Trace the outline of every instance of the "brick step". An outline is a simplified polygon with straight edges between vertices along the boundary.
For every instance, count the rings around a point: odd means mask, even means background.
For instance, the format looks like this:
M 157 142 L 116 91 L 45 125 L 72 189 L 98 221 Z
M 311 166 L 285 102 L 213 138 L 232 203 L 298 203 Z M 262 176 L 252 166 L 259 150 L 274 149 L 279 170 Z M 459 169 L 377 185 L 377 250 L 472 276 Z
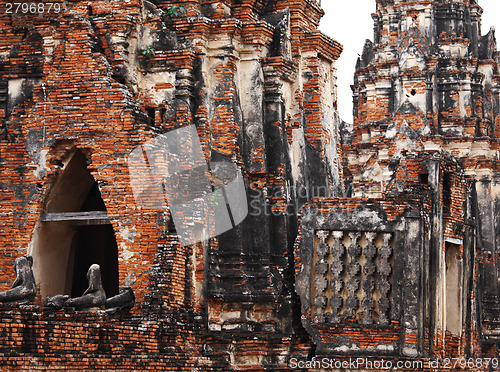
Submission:
M 214 282 L 221 282 L 225 284 L 236 284 L 240 283 L 244 284 L 248 284 L 253 287 L 257 286 L 262 287 L 267 287 L 270 283 L 269 276 L 257 276 L 235 275 L 228 276 L 217 274 L 211 277 Z
M 226 278 L 240 277 L 243 276 L 247 278 L 252 278 L 267 277 L 270 272 L 270 266 L 252 267 L 248 267 L 245 265 L 217 265 L 211 269 L 215 272 L 215 275 L 223 279 Z
M 236 273 L 214 272 L 211 276 L 210 291 L 214 293 L 241 294 L 248 294 L 255 295 L 265 293 L 275 293 L 275 290 L 272 285 L 272 278 L 269 272 L 258 275 L 248 275 L 242 272 Z
M 235 260 L 228 262 L 222 262 L 214 259 L 211 263 L 211 271 L 215 278 L 223 280 L 234 278 L 256 279 L 261 278 L 266 278 L 270 276 L 271 268 L 269 260 L 260 260 L 260 262 L 252 262 L 250 258 L 249 261 L 239 261 Z
M 492 323 L 500 323 L 500 313 L 498 312 L 491 312 L 483 311 L 483 320 Z
M 250 266 L 270 265 L 270 259 L 267 257 L 258 256 L 254 255 L 217 255 L 213 254 L 210 258 L 210 263 L 217 264 L 224 264 L 228 265 L 243 264 Z
M 213 284 L 217 285 L 219 283 L 224 286 L 235 285 L 240 285 L 248 287 L 249 290 L 259 290 L 268 288 L 272 286 L 270 271 L 269 269 L 257 272 L 253 272 L 246 269 L 242 268 L 238 270 L 213 270 L 212 277 Z
M 270 293 L 274 293 L 273 288 L 266 282 L 262 281 L 260 282 L 256 281 L 248 282 L 249 281 L 243 282 L 231 281 L 227 282 L 212 283 L 211 288 L 212 286 L 213 290 L 221 293 L 230 293 L 234 294 L 243 293 L 249 293 L 253 294 L 265 292 Z
M 210 272 L 211 282 L 209 285 L 208 292 L 210 296 L 232 302 L 256 301 L 273 301 L 279 294 L 277 290 L 273 287 L 273 281 L 270 257 L 265 255 L 245 254 L 234 252 L 217 252 L 215 251 L 210 254 Z
M 488 304 L 484 304 L 483 302 L 483 309 L 487 311 L 499 311 L 500 309 L 500 303 L 496 303 L 494 304 L 492 303 Z
M 494 323 L 500 324 L 500 303 L 496 301 L 491 301 L 491 300 L 487 302 L 483 302 L 482 310 L 484 314 L 483 319 L 491 324 Z
M 215 298 L 228 302 L 236 303 L 253 301 L 257 303 L 267 303 L 269 302 L 276 303 L 276 298 L 280 295 L 273 291 L 258 291 L 250 292 L 248 291 L 236 293 L 237 292 L 222 291 L 215 289 L 207 291 L 208 297 Z
M 486 295 L 483 299 L 483 301 L 482 301 L 484 305 L 491 304 L 496 304 L 500 305 L 500 296 L 492 295 Z
M 222 287 L 226 291 L 238 291 L 242 289 L 254 291 L 255 290 L 261 291 L 262 290 L 272 290 L 271 280 L 267 277 L 262 278 L 256 278 L 252 279 L 244 278 L 233 278 L 226 280 L 216 280 L 212 279 L 212 283 L 211 283 L 213 287 Z
M 237 321 L 232 320 L 227 322 L 224 322 L 221 327 L 223 331 L 242 332 L 246 333 L 251 332 L 259 332 L 263 331 L 272 332 L 276 331 L 276 324 L 277 322 L 272 319 L 264 321 L 257 322 L 246 318 L 242 318 Z

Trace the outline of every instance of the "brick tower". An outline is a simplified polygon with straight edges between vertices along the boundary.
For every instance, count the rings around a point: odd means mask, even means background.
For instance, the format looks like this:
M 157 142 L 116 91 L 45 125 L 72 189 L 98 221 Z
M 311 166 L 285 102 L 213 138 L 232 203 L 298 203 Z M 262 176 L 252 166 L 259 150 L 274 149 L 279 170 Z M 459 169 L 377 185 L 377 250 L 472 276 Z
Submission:
M 352 143 L 356 146 L 378 142 L 377 146 L 363 145 L 377 152 L 377 148 L 389 147 L 388 143 L 395 139 L 403 121 L 394 121 L 395 117 L 411 113 L 419 118 L 406 128 L 414 134 L 412 138 L 425 138 L 425 142 L 410 140 L 411 149 L 424 149 L 440 148 L 449 152 L 466 163 L 465 168 L 472 168 L 496 158 L 496 138 L 499 134 L 499 96 L 498 53 L 493 29 L 481 37 L 481 18 L 482 10 L 476 1 L 415 1 L 410 3 L 399 1 L 377 1 L 377 10 L 374 16 L 374 42 L 367 40 L 357 64 L 354 85 L 354 135 Z M 364 193 L 381 193 L 381 188 L 362 187 L 363 180 L 359 178 L 362 163 L 350 158 L 354 187 L 358 196 Z M 389 172 L 383 177 L 388 178 Z
M 446 309 L 455 300 L 445 299 L 454 279 L 444 280 L 450 266 L 451 250 L 458 249 L 461 265 L 467 265 L 463 250 L 471 249 L 471 266 L 460 269 L 464 277 L 474 281 L 473 289 L 478 300 L 462 318 L 479 325 L 477 333 L 485 350 L 498 340 L 500 277 L 499 265 L 500 197 L 499 171 L 500 97 L 499 55 L 493 28 L 482 36 L 480 2 L 473 0 L 449 1 L 421 1 L 377 0 L 376 12 L 372 15 L 374 22 L 374 41 L 367 40 L 357 63 L 353 86 L 354 120 L 352 138 L 345 138 L 344 151 L 348 189 L 354 197 L 385 198 L 410 192 L 417 195 L 416 187 L 428 187 L 440 196 L 431 211 L 431 219 L 438 219 L 442 237 L 433 242 L 429 248 L 444 252 L 431 255 L 431 261 L 438 269 L 434 272 L 444 289 L 433 292 L 436 302 L 430 307 L 437 313 L 433 332 L 444 340 L 447 335 L 460 336 L 464 345 L 462 330 L 454 329 L 449 320 L 458 321 Z M 476 229 L 476 237 L 468 249 L 464 232 L 468 227 Z M 438 154 L 448 159 L 437 172 L 433 158 Z M 460 192 L 455 187 L 463 181 L 468 185 Z M 460 301 L 468 302 L 460 295 Z
M 336 112 L 335 63 L 343 47 L 317 29 L 323 13 L 319 0 L 206 0 L 56 1 L 29 8 L 18 6 L 0 12 L 0 247 L 0 291 L 8 290 L 14 280 L 11 268 L 17 256 L 31 253 L 38 296 L 30 306 L 0 305 L 2 330 L 0 363 L 3 367 L 40 368 L 213 371 L 268 368 L 286 371 L 290 355 L 306 358 L 311 348 L 298 320 L 293 282 L 293 246 L 297 233 L 297 211 L 315 195 L 326 195 L 342 187 L 341 162 Z M 175 224 L 163 196 L 164 174 L 150 171 L 161 151 L 170 159 L 183 159 L 184 171 L 193 163 L 193 148 L 206 168 L 209 163 L 229 163 L 241 176 L 247 218 L 229 231 L 182 246 L 178 232 L 184 225 Z M 80 296 L 87 287 L 86 273 L 91 264 L 99 264 L 106 296 L 116 295 L 122 285 L 131 287 L 135 294 L 135 305 L 129 313 L 106 314 L 101 310 L 79 313 L 67 308 L 53 313 L 43 305 L 47 296 Z M 216 201 L 201 198 L 197 215 L 185 223 L 203 236 L 204 211 L 227 206 L 236 200 Z M 156 145 L 177 130 L 185 134 L 172 145 L 185 150 L 170 152 Z M 133 153 L 160 150 L 143 165 Z M 177 195 L 167 197 L 172 208 L 175 197 L 192 190 L 174 186 Z M 170 185 L 192 174 L 179 172 Z

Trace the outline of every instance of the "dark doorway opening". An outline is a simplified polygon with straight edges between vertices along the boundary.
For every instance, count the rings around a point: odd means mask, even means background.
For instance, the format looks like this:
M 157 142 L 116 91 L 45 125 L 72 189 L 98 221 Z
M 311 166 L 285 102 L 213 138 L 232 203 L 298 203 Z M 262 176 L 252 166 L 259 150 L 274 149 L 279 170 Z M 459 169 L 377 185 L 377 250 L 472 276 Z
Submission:
M 88 268 L 93 264 L 98 264 L 101 269 L 101 275 L 103 287 L 108 298 L 118 294 L 118 268 L 117 245 L 111 225 L 99 225 L 95 226 L 79 226 L 75 238 L 75 252 L 74 269 L 71 293 L 71 297 L 81 296 L 88 286 L 88 282 L 86 276 Z
M 85 225 L 75 227 L 77 231 L 74 240 L 74 267 L 71 291 L 71 297 L 81 296 L 88 286 L 86 275 L 88 268 L 93 264 L 98 264 L 101 269 L 101 274 L 102 282 L 107 298 L 118 294 L 119 281 L 118 278 L 118 249 L 113 229 L 110 224 L 105 224 L 101 225 Z M 96 181 L 92 187 L 81 207 L 81 212 L 107 211 Z

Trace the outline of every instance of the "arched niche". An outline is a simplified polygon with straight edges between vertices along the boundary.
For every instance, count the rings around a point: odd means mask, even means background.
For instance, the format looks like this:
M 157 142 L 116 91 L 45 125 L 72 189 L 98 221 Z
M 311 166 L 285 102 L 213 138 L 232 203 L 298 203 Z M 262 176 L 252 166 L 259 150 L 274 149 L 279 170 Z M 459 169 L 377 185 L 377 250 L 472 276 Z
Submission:
M 81 295 L 87 287 L 86 273 L 91 264 L 96 263 L 101 266 L 103 285 L 108 297 L 118 293 L 118 256 L 116 239 L 107 215 L 106 207 L 101 195 L 96 181 L 89 172 L 85 155 L 79 150 L 74 150 L 61 161 L 61 172 L 46 198 L 44 211 L 34 230 L 31 246 L 31 253 L 34 259 L 34 272 L 42 299 L 58 294 L 67 294 L 73 297 Z

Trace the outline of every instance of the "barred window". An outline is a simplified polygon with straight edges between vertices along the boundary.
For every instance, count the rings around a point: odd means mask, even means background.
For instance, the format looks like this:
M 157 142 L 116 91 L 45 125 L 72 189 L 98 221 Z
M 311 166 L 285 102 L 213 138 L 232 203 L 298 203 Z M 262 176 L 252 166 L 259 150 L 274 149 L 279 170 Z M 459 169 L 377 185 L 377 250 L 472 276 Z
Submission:
M 312 272 L 311 295 L 314 323 L 351 323 L 389 325 L 392 302 L 392 294 L 394 259 L 394 234 L 386 232 L 348 231 L 336 231 L 318 230 L 315 235 Z

